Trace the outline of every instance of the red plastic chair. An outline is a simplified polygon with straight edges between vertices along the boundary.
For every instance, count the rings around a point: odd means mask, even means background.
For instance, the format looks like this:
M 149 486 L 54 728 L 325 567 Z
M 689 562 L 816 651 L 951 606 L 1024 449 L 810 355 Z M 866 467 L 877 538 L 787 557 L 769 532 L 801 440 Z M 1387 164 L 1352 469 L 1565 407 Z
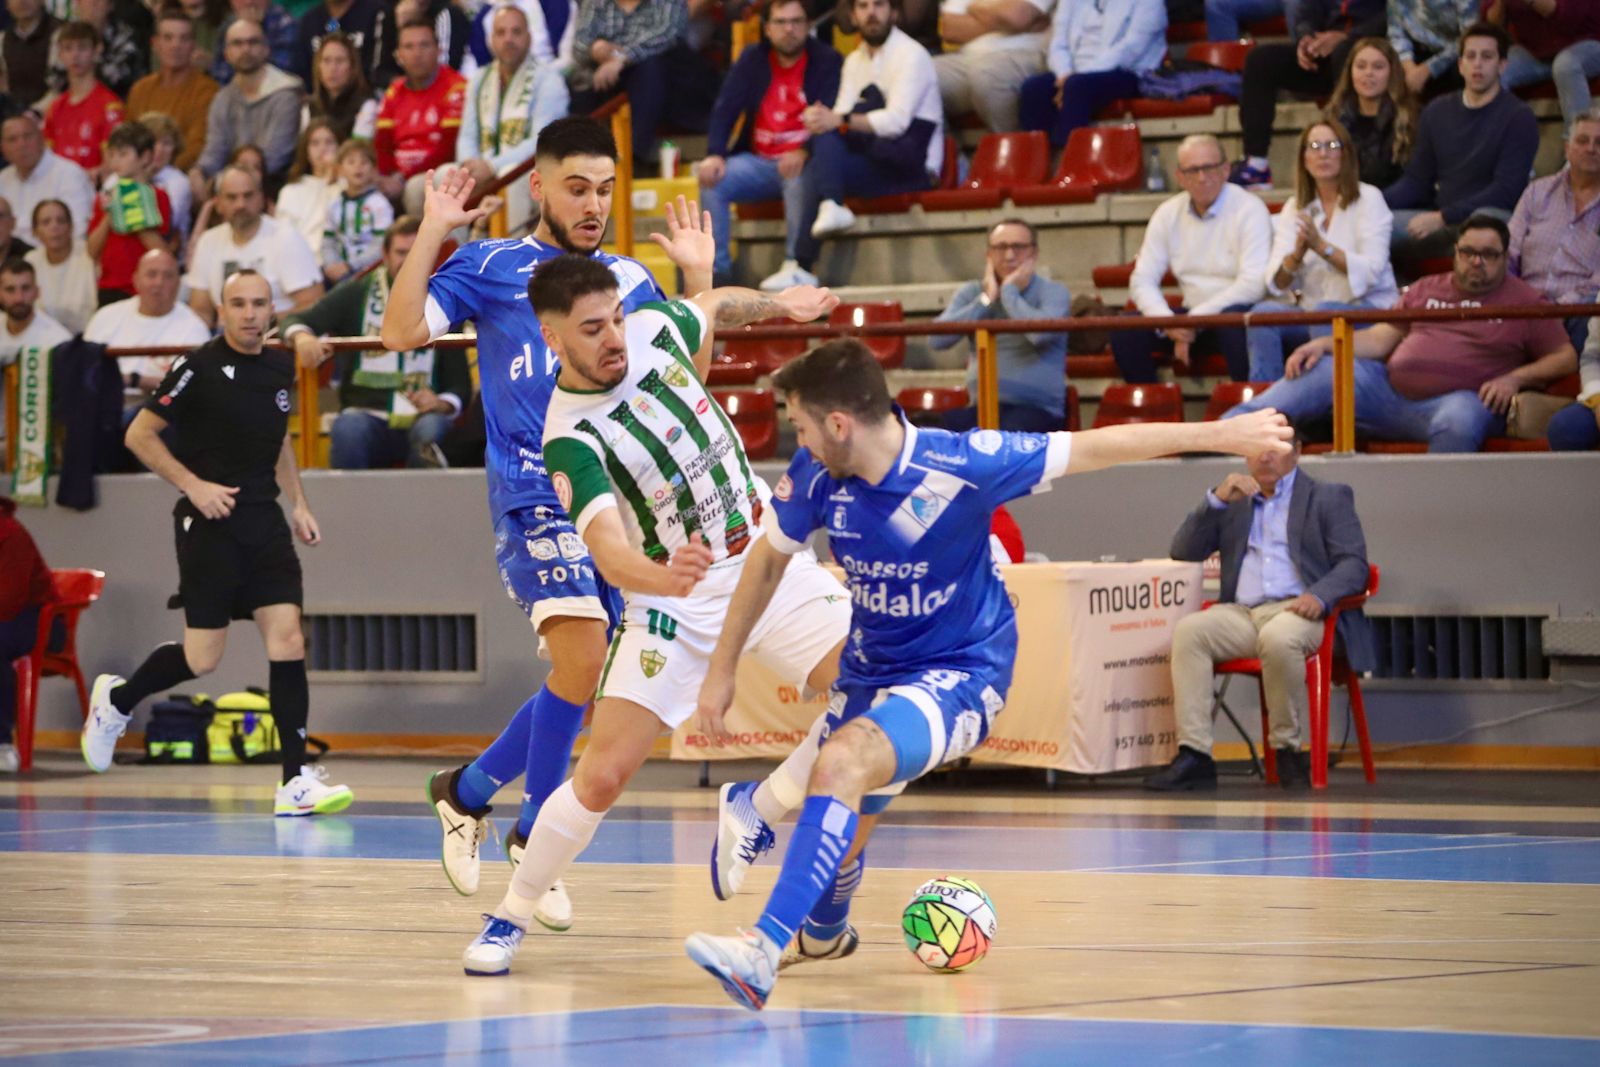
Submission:
M 908 212 L 924 193 L 908 192 L 867 199 L 851 197 L 846 199 L 846 205 L 857 214 L 895 214 Z M 955 189 L 959 173 L 959 147 L 954 137 L 946 135 L 940 178 L 935 188 L 939 190 Z
M 1041 131 L 989 134 L 984 136 L 977 147 L 968 178 L 959 188 L 935 190 L 921 194 L 920 202 L 924 209 L 934 211 L 991 209 L 999 206 L 1013 188 L 1041 184 L 1049 171 L 1050 149 L 1047 135 Z
M 1184 421 L 1183 402 L 1180 387 L 1174 383 L 1137 384 L 1118 383 L 1108 387 L 1102 396 L 1093 424 L 1094 428 L 1123 424 Z
M 724 333 L 725 342 L 720 358 L 723 363 L 737 364 L 745 362 L 753 363 L 758 374 L 770 374 L 790 360 L 805 353 L 807 342 L 803 339 L 751 339 L 742 336 L 743 328 Z M 764 320 L 750 325 L 794 325 L 793 321 L 786 318 Z
M 777 453 L 778 427 L 775 396 L 770 389 L 741 389 L 715 392 L 714 397 L 729 417 L 740 437 L 748 458 L 752 460 L 770 459 Z
M 729 358 L 726 353 L 721 353 L 713 357 L 706 374 L 706 384 L 713 386 L 725 386 L 754 385 L 762 372 L 755 361 Z
M 1360 609 L 1379 590 L 1380 568 L 1369 563 L 1369 576 L 1365 592 L 1337 601 L 1323 619 L 1323 638 L 1318 650 L 1306 658 L 1305 664 L 1311 739 L 1311 776 L 1313 789 L 1326 789 L 1329 740 L 1329 704 L 1332 684 L 1344 685 L 1349 693 L 1351 715 L 1358 739 L 1366 781 L 1371 785 L 1376 779 L 1359 675 L 1351 670 L 1344 656 L 1334 649 L 1338 617 L 1345 611 Z M 1250 675 L 1257 679 L 1260 696 L 1265 775 L 1268 783 L 1277 783 L 1275 753 L 1268 740 L 1268 715 L 1260 660 L 1255 657 L 1223 661 L 1215 666 L 1214 673 Z
M 1081 429 L 1080 404 L 1079 392 L 1076 386 L 1068 384 L 1066 394 L 1066 427 L 1068 431 L 1076 432 Z
M 828 321 L 830 326 L 858 327 L 871 324 L 904 322 L 903 306 L 897 301 L 842 303 L 830 313 Z M 860 338 L 885 369 L 899 368 L 903 364 L 906 352 L 906 340 L 904 336 L 870 336 Z
M 1056 172 L 1046 184 L 1015 188 L 1011 192 L 1012 202 L 1021 206 L 1090 202 L 1101 192 L 1139 189 L 1144 181 L 1142 146 L 1138 128 L 1134 123 L 1118 126 L 1084 127 L 1073 131 L 1064 150 Z
M 933 387 L 917 388 L 913 387 L 900 390 L 895 400 L 909 416 L 936 416 L 952 410 L 959 410 L 970 405 L 969 395 L 964 387 Z
M 1236 382 L 1229 381 L 1219 383 L 1214 387 L 1202 421 L 1217 421 L 1229 410 L 1252 399 L 1270 386 L 1271 382 Z
M 41 607 L 35 645 L 29 653 L 13 661 L 16 677 L 16 738 L 21 771 L 31 770 L 39 683 L 46 676 L 70 677 L 75 684 L 83 717 L 87 719 L 89 711 L 89 693 L 77 658 L 76 635 L 79 617 L 104 591 L 105 572 L 91 569 L 53 569 L 52 574 L 56 601 Z M 64 621 L 64 640 L 60 650 L 48 651 L 50 635 L 58 617 Z
M 1238 73 L 1243 71 L 1248 54 L 1255 46 L 1254 41 L 1246 40 L 1237 41 L 1203 41 L 1194 43 L 1189 46 L 1186 53 L 1186 59 L 1207 64 L 1218 69 Z
M 1097 266 L 1092 271 L 1092 279 L 1096 287 L 1101 289 L 1130 287 L 1131 276 L 1135 267 L 1135 261 L 1124 264 Z M 1179 283 L 1169 269 L 1164 275 L 1161 281 L 1162 287 L 1176 287 Z

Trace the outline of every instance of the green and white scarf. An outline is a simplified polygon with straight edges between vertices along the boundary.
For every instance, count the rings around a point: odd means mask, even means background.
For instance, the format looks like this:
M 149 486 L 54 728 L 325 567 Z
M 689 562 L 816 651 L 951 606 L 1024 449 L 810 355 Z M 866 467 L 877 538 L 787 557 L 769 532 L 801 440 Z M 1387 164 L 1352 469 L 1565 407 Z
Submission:
M 534 78 L 537 68 L 536 61 L 530 56 L 514 73 L 508 85 L 501 91 L 500 67 L 497 61 L 484 70 L 477 91 L 477 107 L 479 130 L 479 150 L 481 155 L 492 156 L 520 144 L 535 132 L 529 129 Z
M 110 199 L 110 221 L 113 232 L 123 235 L 131 234 L 150 229 L 161 229 L 163 222 L 155 190 L 151 185 L 127 179 L 118 179 Z
M 435 364 L 434 350 L 430 347 L 401 352 L 363 352 L 352 376 L 352 384 L 364 388 L 390 391 L 388 426 L 401 429 L 409 428 L 418 416 L 418 411 L 405 395 L 406 391 L 432 387 Z M 389 292 L 388 272 L 381 267 L 372 272 L 367 287 L 361 331 L 366 337 L 379 335 Z
M 47 503 L 46 490 L 50 467 L 50 350 L 28 345 L 21 349 L 17 357 L 18 430 L 14 448 L 12 495 L 21 504 L 43 506 Z

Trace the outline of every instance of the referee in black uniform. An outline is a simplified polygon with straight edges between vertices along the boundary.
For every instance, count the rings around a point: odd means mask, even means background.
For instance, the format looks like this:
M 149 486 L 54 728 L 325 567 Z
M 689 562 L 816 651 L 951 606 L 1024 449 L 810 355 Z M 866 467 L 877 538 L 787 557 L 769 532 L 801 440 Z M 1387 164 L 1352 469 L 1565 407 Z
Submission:
M 339 812 L 354 800 L 349 788 L 327 784 L 325 770 L 303 764 L 309 700 L 301 622 L 302 574 L 293 543 L 295 534 L 308 545 L 318 545 L 321 533 L 306 501 L 286 430 L 296 370 L 290 353 L 263 347 L 274 313 L 268 280 L 253 270 L 242 270 L 226 279 L 220 315 L 222 334 L 177 362 L 128 428 L 126 445 L 145 465 L 184 493 L 173 510 L 180 590 L 171 607 L 182 606 L 185 616 L 184 642 L 159 645 L 128 679 L 104 673 L 96 679 L 81 744 L 85 761 L 98 773 L 110 768 L 114 748 L 139 700 L 214 670 L 223 655 L 230 621 L 253 618 L 263 637 L 268 655 L 271 706 L 283 749 L 283 776 L 275 798 L 275 815 L 296 816 Z M 159 436 L 170 422 L 177 431 L 170 451 Z M 277 499 L 280 489 L 292 505 L 288 522 Z

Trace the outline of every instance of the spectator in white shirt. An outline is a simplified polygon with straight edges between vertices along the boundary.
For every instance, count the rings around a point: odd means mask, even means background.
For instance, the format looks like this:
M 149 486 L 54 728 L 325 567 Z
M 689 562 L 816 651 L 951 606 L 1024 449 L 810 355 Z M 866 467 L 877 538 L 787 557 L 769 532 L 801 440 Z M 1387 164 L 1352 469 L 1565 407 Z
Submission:
M 319 265 L 322 265 L 322 243 L 327 224 L 328 206 L 338 200 L 340 191 L 336 169 L 340 145 L 333 123 L 327 119 L 313 119 L 300 135 L 288 182 L 278 194 L 274 216 L 280 222 L 292 226 L 306 241 Z
M 1208 133 L 1186 137 L 1177 151 L 1177 182 L 1185 191 L 1158 206 L 1147 227 L 1129 287 L 1141 316 L 1201 315 L 1245 311 L 1264 295 L 1263 277 L 1271 244 L 1271 222 L 1266 206 L 1255 196 L 1227 182 L 1227 159 L 1218 140 Z M 1233 380 L 1247 380 L 1249 367 L 1245 332 L 1242 327 L 1197 330 L 1175 325 L 1161 330 L 1123 330 L 1112 332 L 1112 349 L 1123 378 L 1130 383 L 1156 382 L 1156 352 L 1170 353 L 1178 369 L 1187 369 L 1192 356 L 1221 352 Z M 1181 287 L 1183 311 L 1173 312 L 1159 286 L 1169 268 Z
M 17 216 L 17 236 L 32 242 L 31 218 L 36 205 L 43 199 L 58 199 L 70 208 L 76 236 L 85 237 L 94 199 L 94 188 L 87 174 L 80 166 L 46 149 L 39 120 L 30 112 L 4 120 L 0 128 L 0 151 L 9 165 L 0 171 L 0 195 L 10 203 Z
M 83 238 L 74 236 L 74 220 L 67 206 L 61 200 L 47 199 L 39 202 L 33 210 L 31 223 L 38 246 L 27 252 L 24 259 L 34 267 L 40 307 L 74 335 L 81 333 L 98 305 L 98 266 L 87 250 Z
M 1359 160 L 1349 134 L 1336 120 L 1326 119 L 1310 126 L 1299 139 L 1295 196 L 1286 202 L 1274 221 L 1274 239 L 1265 277 L 1267 292 L 1274 299 L 1255 304 L 1254 312 L 1393 307 L 1399 297 L 1389 256 L 1392 216 L 1379 188 L 1359 182 Z M 1247 329 L 1251 381 L 1275 381 L 1283 376 L 1284 356 L 1312 338 L 1331 334 L 1331 326 L 1254 326 Z M 1295 291 L 1299 293 L 1298 307 L 1292 302 Z
M 928 51 L 897 27 L 902 0 L 852 0 L 851 12 L 862 42 L 845 60 L 834 108 L 812 102 L 801 115 L 809 137 L 810 158 L 803 169 L 805 214 L 793 261 L 761 283 L 761 289 L 775 291 L 800 283 L 788 268 L 792 262 L 815 262 L 820 239 L 852 229 L 857 219 L 844 202 L 847 196 L 868 198 L 925 190 L 938 180 L 944 156 L 943 112 L 932 58 Z
M 1018 129 L 1018 92 L 1023 81 L 1044 69 L 1044 53 L 1054 0 L 942 0 L 940 34 L 946 48 L 959 46 L 933 58 L 945 115 L 953 118 L 974 111 L 990 131 L 1006 132 Z
M 0 266 L 0 309 L 4 318 L 4 328 L 0 330 L 0 367 L 14 362 L 23 348 L 33 347 L 48 350 L 72 338 L 72 334 L 45 312 L 36 308 L 39 295 L 33 266 L 24 260 L 12 259 Z
M 140 258 L 132 279 L 136 296 L 109 304 L 95 312 L 83 334 L 85 340 L 109 346 L 128 347 L 200 346 L 210 339 L 211 331 L 190 308 L 178 302 L 180 271 L 176 258 L 166 249 L 151 249 Z M 175 356 L 129 356 L 117 360 L 124 385 L 125 426 L 166 375 Z
M 275 311 L 280 314 L 309 307 L 324 294 L 321 273 L 306 241 L 290 226 L 265 215 L 261 181 L 252 171 L 230 164 L 219 176 L 216 201 L 224 222 L 208 230 L 197 239 L 186 279 L 190 289 L 190 306 L 207 325 L 214 325 L 225 279 L 239 269 L 250 268 L 265 276 L 271 287 Z

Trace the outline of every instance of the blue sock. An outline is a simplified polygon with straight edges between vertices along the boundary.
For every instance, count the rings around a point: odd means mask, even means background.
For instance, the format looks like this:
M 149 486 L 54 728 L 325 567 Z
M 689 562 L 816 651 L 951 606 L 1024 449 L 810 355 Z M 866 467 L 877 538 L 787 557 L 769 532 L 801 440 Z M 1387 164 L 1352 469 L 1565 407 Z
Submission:
M 585 704 L 570 704 L 545 687 L 532 700 L 531 728 L 523 754 L 525 765 L 524 793 L 518 824 L 519 835 L 526 838 L 546 798 L 566 780 L 573 746 L 581 729 Z
M 830 796 L 811 796 L 806 799 L 791 837 L 777 882 L 756 927 L 780 948 L 788 944 L 803 921 L 833 883 L 842 859 L 854 839 L 858 822 L 857 813 Z
M 808 936 L 820 941 L 830 941 L 842 934 L 847 926 L 851 899 L 862 882 L 865 866 L 865 850 L 860 855 L 839 867 L 831 886 L 821 897 L 805 919 L 804 928 Z
M 463 769 L 456 782 L 457 799 L 469 810 L 479 810 L 486 806 L 501 786 L 521 774 L 527 757 L 529 726 L 537 699 L 537 694 L 523 704 L 497 738 L 473 762 Z

